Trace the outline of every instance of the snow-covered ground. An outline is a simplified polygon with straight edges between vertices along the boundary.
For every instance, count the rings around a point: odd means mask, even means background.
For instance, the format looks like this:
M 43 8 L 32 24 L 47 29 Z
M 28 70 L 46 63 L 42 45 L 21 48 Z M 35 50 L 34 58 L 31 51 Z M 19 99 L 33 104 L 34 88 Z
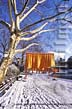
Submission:
M 71 80 L 59 79 L 54 80 L 46 74 L 34 74 L 32 75 L 28 75 L 26 81 L 22 79 L 23 80 L 17 81 L 15 82 L 5 94 L 1 97 L 0 98 L 0 109 L 72 109 L 72 82 Z

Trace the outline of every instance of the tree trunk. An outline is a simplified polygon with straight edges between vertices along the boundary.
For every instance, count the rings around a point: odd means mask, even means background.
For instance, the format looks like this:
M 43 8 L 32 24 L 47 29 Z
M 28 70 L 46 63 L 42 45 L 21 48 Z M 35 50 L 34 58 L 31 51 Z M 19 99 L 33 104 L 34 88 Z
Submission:
M 0 83 L 3 81 L 7 72 L 8 66 L 11 64 L 15 54 L 16 45 L 17 41 L 16 42 L 17 37 L 14 33 L 11 37 L 12 37 L 12 41 L 11 41 L 9 50 L 8 51 L 8 56 L 5 58 L 4 59 L 1 65 L 0 70 Z
M 11 60 L 7 58 L 7 60 L 5 57 L 0 68 L 0 84 L 2 82 L 7 72 L 8 66 L 11 62 Z

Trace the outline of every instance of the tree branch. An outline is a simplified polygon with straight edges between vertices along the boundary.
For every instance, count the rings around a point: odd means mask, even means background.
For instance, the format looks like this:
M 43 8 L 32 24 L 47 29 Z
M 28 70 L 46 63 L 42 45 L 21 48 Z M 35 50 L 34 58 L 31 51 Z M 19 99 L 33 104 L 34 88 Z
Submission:
M 72 7 L 63 12 L 60 12 L 50 17 L 43 18 L 37 21 L 36 22 L 26 26 L 26 27 L 21 30 L 25 30 L 31 27 L 44 21 L 50 21 L 58 16 L 59 16 L 65 13 L 66 12 L 70 12 L 71 11 L 72 13 Z
M 66 21 L 72 24 L 72 21 L 64 18 L 62 19 L 60 19 Z
M 36 43 L 31 43 L 33 44 L 29 44 L 26 48 L 22 49 L 15 50 L 15 54 L 18 53 L 24 52 L 26 50 L 32 46 L 36 45 L 40 45 Z
M 42 1 L 37 0 L 37 4 L 36 2 L 35 5 L 26 13 L 20 18 L 20 22 L 22 22 L 33 10 L 40 4 L 46 0 L 40 0 Z
M 29 34 L 33 34 L 37 33 L 43 29 L 48 23 L 47 21 L 46 23 L 42 25 L 38 28 L 34 30 L 30 31 L 24 32 L 21 33 L 21 36 L 25 36 Z
M 18 14 L 21 18 L 24 13 L 25 9 L 27 6 L 29 0 L 26 0 L 26 1 L 21 11 L 21 12 Z
M 17 15 L 18 14 L 16 4 L 16 0 L 12 0 L 12 2 L 11 0 L 14 11 L 15 15 Z
M 41 13 L 43 12 L 41 12 L 37 9 L 35 7 L 35 12 L 37 12 L 43 19 L 44 15 Z
M 12 13 L 12 9 L 11 0 L 8 0 L 9 10 L 10 17 L 11 23 L 12 25 L 13 20 Z
M 47 30 L 42 30 L 39 32 L 35 34 L 31 37 L 25 38 L 27 37 L 20 38 L 19 40 L 29 41 L 35 38 L 42 33 L 47 32 L 55 31 L 57 29 L 49 29 Z
M 11 26 L 10 24 L 2 20 L 0 20 L 0 23 L 4 25 L 5 26 L 10 30 Z

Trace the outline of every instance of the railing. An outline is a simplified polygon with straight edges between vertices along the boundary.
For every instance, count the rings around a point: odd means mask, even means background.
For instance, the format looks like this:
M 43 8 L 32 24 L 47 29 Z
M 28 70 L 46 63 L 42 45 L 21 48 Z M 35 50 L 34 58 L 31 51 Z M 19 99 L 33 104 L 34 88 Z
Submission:
M 3 84 L 0 88 L 0 96 L 2 96 L 5 92 L 8 88 L 9 90 L 9 88 L 12 84 L 13 82 L 14 84 L 15 78 L 14 76 L 13 78 L 10 78 L 12 79 L 6 82 L 8 83 Z

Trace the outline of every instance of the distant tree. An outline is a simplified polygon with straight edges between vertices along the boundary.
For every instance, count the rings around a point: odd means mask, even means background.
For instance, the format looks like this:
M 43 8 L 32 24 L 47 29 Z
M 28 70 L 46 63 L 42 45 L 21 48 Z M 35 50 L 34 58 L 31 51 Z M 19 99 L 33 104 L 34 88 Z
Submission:
M 4 29 L 0 31 L 1 35 L 0 38 L 1 36 L 0 41 L 0 53 L 2 57 L 1 60 L 1 64 L 2 62 L 5 54 L 8 50 L 9 46 L 9 36 L 5 30 Z
M 46 17 L 43 16 L 43 19 L 41 16 L 41 19 L 36 21 L 31 24 L 30 24 L 26 26 L 25 24 L 23 28 L 21 28 L 21 23 L 26 20 L 29 15 L 34 11 L 37 11 L 40 15 L 44 15 L 36 8 L 40 5 L 46 1 L 44 0 L 35 0 L 34 4 L 31 0 L 29 3 L 29 0 L 24 0 L 24 5 L 23 3 L 22 7 L 23 5 L 22 10 L 18 9 L 18 5 L 19 7 L 18 2 L 20 1 L 14 0 L 7 0 L 8 2 L 9 12 L 8 16 L 9 14 L 10 19 L 9 23 L 6 21 L 2 19 L 0 19 L 0 23 L 7 27 L 8 30 L 9 28 L 10 36 L 10 43 L 9 48 L 7 52 L 7 57 L 5 57 L 2 64 L 1 63 L 0 72 L 0 81 L 2 81 L 5 76 L 6 75 L 9 64 L 11 64 L 14 57 L 17 53 L 19 53 L 23 52 L 29 48 L 30 47 L 36 45 L 36 46 L 40 45 L 36 43 L 32 43 L 26 46 L 25 48 L 21 49 L 17 49 L 17 47 L 20 41 L 28 41 L 32 40 L 38 36 L 39 34 L 50 31 L 53 31 L 54 29 L 53 30 L 45 29 L 44 28 L 49 22 L 53 22 L 57 20 L 57 16 L 64 14 L 65 12 L 69 13 L 68 12 L 72 11 L 72 7 L 68 9 L 63 12 L 61 12 L 49 15 Z M 33 26 L 37 24 L 38 24 L 40 23 L 42 24 L 37 26 L 39 27 L 34 28 Z M 31 1 L 32 5 L 30 6 L 28 6 L 28 2 L 29 4 Z M 29 28 L 31 28 L 32 26 L 32 29 L 29 30 Z
M 4 57 L 5 52 L 8 51 L 9 44 L 8 46 L 9 42 L 9 37 L 8 39 L 7 34 L 4 30 L 1 32 L 0 45 L 0 51 Z

